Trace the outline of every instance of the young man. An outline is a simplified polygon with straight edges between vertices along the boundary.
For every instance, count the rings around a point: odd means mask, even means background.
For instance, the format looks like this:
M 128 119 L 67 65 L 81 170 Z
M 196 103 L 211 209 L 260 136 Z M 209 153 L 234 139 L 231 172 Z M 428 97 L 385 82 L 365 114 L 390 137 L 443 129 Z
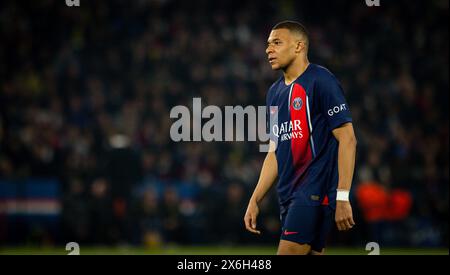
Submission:
M 258 204 L 278 177 L 277 191 L 279 196 L 282 231 L 277 255 L 303 255 L 308 254 L 319 255 L 324 253 L 326 239 L 332 227 L 334 217 L 338 230 L 349 230 L 354 224 L 351 207 L 348 197 L 352 181 L 356 150 L 356 140 L 353 129 L 351 116 L 339 82 L 332 73 L 323 67 L 309 63 L 307 55 L 309 44 L 308 33 L 301 24 L 291 21 L 285 21 L 276 25 L 272 30 L 268 39 L 267 53 L 269 62 L 273 70 L 282 70 L 283 74 L 269 89 L 266 102 L 269 119 L 278 121 L 271 128 L 270 149 L 264 161 L 259 180 L 251 198 L 244 218 L 246 229 L 251 232 L 260 234 L 256 227 L 256 222 L 259 211 Z

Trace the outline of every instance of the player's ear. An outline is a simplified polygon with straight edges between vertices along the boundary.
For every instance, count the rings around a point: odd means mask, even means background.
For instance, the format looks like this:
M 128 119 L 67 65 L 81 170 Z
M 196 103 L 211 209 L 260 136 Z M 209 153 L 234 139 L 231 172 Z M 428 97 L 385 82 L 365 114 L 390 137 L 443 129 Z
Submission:
M 299 53 L 303 50 L 305 49 L 305 43 L 301 40 L 297 40 L 296 43 L 296 48 L 295 52 L 298 53 Z

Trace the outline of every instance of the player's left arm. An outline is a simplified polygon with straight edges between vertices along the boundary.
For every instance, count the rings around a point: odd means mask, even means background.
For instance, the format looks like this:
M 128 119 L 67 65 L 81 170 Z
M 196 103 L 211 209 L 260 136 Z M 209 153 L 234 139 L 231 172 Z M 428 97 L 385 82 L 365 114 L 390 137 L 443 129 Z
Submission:
M 348 230 L 352 228 L 355 223 L 353 219 L 352 208 L 348 198 L 348 194 L 350 190 L 354 171 L 357 141 L 354 132 L 353 125 L 349 122 L 333 130 L 332 132 L 339 144 L 338 151 L 338 175 L 339 173 L 338 190 L 339 194 L 336 201 L 336 209 L 335 220 L 339 230 Z

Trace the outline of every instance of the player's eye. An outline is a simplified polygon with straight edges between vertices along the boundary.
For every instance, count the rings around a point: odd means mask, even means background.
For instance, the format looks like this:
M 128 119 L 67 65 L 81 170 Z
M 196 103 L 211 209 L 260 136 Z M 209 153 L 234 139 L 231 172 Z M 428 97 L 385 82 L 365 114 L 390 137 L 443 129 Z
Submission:
M 273 47 L 273 45 L 277 45 L 277 46 L 283 43 L 280 41 L 274 41 L 269 43 L 268 42 L 267 47 L 268 47 L 272 45 Z

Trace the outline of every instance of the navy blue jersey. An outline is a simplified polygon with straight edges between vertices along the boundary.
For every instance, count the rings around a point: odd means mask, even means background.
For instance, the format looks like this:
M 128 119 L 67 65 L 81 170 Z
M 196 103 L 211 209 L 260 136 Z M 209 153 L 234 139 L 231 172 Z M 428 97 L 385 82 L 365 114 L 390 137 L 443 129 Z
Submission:
M 338 143 L 331 131 L 347 122 L 352 121 L 348 105 L 345 100 L 342 88 L 335 76 L 327 69 L 315 64 L 310 64 L 302 75 L 289 85 L 284 84 L 284 76 L 277 80 L 270 88 L 267 95 L 266 102 L 268 112 L 267 116 L 272 122 L 268 121 L 271 139 L 277 144 L 276 153 L 278 168 L 278 180 L 277 189 L 280 204 L 286 204 L 295 198 L 297 205 L 314 206 L 329 203 L 334 209 L 338 179 L 338 167 L 337 163 L 338 151 Z

